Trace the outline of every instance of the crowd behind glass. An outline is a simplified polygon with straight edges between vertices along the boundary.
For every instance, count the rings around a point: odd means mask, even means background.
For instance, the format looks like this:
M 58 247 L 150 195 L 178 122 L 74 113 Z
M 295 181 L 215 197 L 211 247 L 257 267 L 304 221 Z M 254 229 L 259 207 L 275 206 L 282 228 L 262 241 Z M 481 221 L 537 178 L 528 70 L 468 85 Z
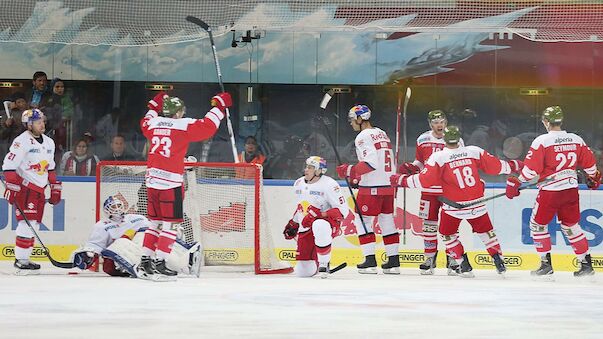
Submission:
M 349 93 L 337 94 L 324 112 L 318 107 L 326 86 L 277 84 L 254 85 L 254 98 L 248 98 L 246 85 L 231 84 L 225 89 L 233 95 L 234 103 L 231 113 L 240 161 L 261 163 L 264 167 L 264 178 L 295 179 L 302 175 L 304 160 L 311 155 L 318 155 L 327 159 L 331 176 L 336 163 L 336 157 L 327 135 L 331 135 L 343 162 L 355 162 L 354 134 L 347 121 L 347 110 L 355 104 L 367 104 L 373 112 L 374 125 L 383 128 L 395 144 L 396 108 L 400 86 L 351 86 Z M 22 132 L 21 113 L 31 107 L 40 108 L 47 116 L 46 134 L 54 139 L 57 147 L 56 160 L 60 175 L 94 176 L 96 164 L 101 160 L 145 160 L 146 142 L 137 124 L 146 111 L 146 103 L 156 92 L 146 90 L 143 82 L 64 81 L 58 78 L 49 79 L 45 72 L 37 71 L 30 80 L 9 80 L 23 86 L 0 89 L 1 100 L 8 102 L 11 118 L 3 111 L 0 123 L 0 155 L 2 160 L 13 139 Z M 579 133 L 594 150 L 601 166 L 601 150 L 603 146 L 603 122 L 597 118 L 602 108 L 596 99 L 601 93 L 592 89 L 550 89 L 546 96 L 523 95 L 518 88 L 494 88 L 418 86 L 414 88 L 406 120 L 407 152 L 403 150 L 403 121 L 400 134 L 400 160 L 414 158 L 416 138 L 428 129 L 427 112 L 439 108 L 446 113 L 450 124 L 460 125 L 465 144 L 479 146 L 504 159 L 524 157 L 532 140 L 544 131 L 540 122 L 541 110 L 550 105 L 561 105 L 566 113 L 565 129 Z M 201 118 L 209 108 L 209 98 L 219 90 L 216 84 L 175 83 L 168 95 L 180 97 L 185 102 L 188 117 Z M 211 162 L 233 162 L 227 128 L 223 125 L 211 142 L 192 144 L 188 153 L 200 161 Z M 508 151 L 512 142 L 513 152 Z

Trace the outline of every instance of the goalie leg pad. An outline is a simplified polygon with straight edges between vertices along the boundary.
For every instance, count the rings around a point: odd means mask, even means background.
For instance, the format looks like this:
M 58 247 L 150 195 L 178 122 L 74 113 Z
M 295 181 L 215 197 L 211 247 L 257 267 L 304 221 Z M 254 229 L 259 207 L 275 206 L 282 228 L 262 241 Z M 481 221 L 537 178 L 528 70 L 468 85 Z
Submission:
M 143 254 L 142 249 L 138 245 L 126 238 L 118 238 L 109 247 L 101 252 L 101 255 L 114 261 L 116 267 L 117 267 L 128 272 L 131 276 L 136 277 L 136 273 L 135 266 L 140 263 L 140 259 Z
M 185 274 L 200 276 L 200 269 L 203 264 L 203 251 L 200 243 L 188 244 L 178 238 L 173 244 L 171 253 L 168 256 L 166 260 L 166 264 L 169 269 Z

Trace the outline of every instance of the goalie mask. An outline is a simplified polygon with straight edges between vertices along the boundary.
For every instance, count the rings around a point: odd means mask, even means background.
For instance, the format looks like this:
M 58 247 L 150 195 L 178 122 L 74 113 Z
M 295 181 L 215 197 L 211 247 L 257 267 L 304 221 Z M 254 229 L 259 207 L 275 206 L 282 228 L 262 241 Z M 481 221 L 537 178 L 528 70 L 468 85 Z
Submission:
M 348 117 L 350 120 L 354 120 L 358 118 L 359 117 L 363 120 L 369 120 L 371 116 L 371 110 L 365 105 L 355 105 L 349 110 Z
M 444 133 L 443 138 L 446 143 L 446 144 L 450 144 L 454 145 L 458 144 L 461 137 L 461 133 L 459 128 L 455 126 L 449 126 L 444 129 Z
M 109 196 L 105 201 L 103 205 L 103 210 L 105 214 L 110 220 L 115 221 L 120 221 L 126 213 L 128 207 L 126 202 L 122 199 L 116 196 Z
M 327 163 L 325 159 L 318 156 L 312 156 L 306 159 L 306 168 L 312 166 L 314 170 L 314 175 L 316 176 L 320 176 L 326 173 L 327 171 Z
M 162 113 L 164 117 L 176 118 L 180 118 L 184 116 L 186 111 L 186 108 L 183 101 L 177 97 L 168 97 L 170 98 L 164 99 L 163 104 Z

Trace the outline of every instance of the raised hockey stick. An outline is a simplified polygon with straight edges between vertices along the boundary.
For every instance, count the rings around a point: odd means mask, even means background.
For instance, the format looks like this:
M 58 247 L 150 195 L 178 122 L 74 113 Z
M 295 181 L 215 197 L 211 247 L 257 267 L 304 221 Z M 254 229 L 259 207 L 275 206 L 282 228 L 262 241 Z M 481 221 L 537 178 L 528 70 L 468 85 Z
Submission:
M 12 117 L 10 111 L 9 104 L 10 106 L 11 101 L 4 101 L 3 104 L 6 115 L 8 119 L 11 119 Z
M 503 192 L 489 197 L 486 197 L 465 203 L 461 202 L 455 202 L 443 196 L 439 196 L 438 200 L 452 207 L 459 209 L 466 208 L 481 204 L 488 201 L 496 199 L 502 197 L 507 194 Z M 526 189 L 531 188 L 538 187 L 554 180 L 553 178 L 549 178 L 542 181 L 543 182 L 538 182 L 526 185 L 519 188 L 520 191 Z
M 407 109 L 409 101 L 411 97 L 412 92 L 409 83 L 405 93 L 405 99 L 404 103 L 402 116 L 403 120 L 403 161 L 406 162 L 407 160 Z M 404 187 L 403 191 L 403 244 L 406 244 L 407 213 L 406 209 L 406 187 Z M 401 93 L 400 91 L 398 101 L 398 120 L 396 136 L 396 166 L 398 166 L 399 155 L 398 146 L 399 123 L 400 107 Z
M 329 142 L 333 149 L 337 160 L 338 165 L 342 164 L 341 158 L 339 154 L 332 138 L 329 132 L 328 125 L 326 119 L 324 115 L 326 107 L 333 96 L 334 92 L 331 88 L 323 97 L 320 104 L 321 111 L 323 114 L 318 118 L 323 124 L 325 128 L 325 133 Z M 359 207 L 357 203 L 356 198 L 347 177 L 344 178 L 350 194 L 352 198 L 354 206 L 360 218 L 365 234 L 368 233 L 368 230 L 363 219 L 363 217 Z
M 198 18 L 191 16 L 187 16 L 186 20 L 194 24 L 199 26 L 208 33 L 212 49 L 213 56 L 219 84 L 222 92 L 225 92 L 225 88 L 223 82 L 221 70 L 217 53 L 216 47 L 214 42 L 213 35 L 211 28 L 208 24 Z M 230 117 L 230 113 L 229 108 L 225 108 L 226 112 L 227 123 L 228 133 L 229 133 L 234 162 L 239 163 L 236 147 L 233 129 Z
M 32 225 L 25 215 L 24 211 L 20 208 L 16 201 L 13 205 L 15 206 L 22 216 L 24 220 L 32 232 L 42 248 L 44 253 L 52 264 L 56 267 L 70 269 L 76 266 L 71 262 L 60 262 L 56 260 L 50 255 L 50 251 L 44 244 Z M 5 182 L 3 179 L 1 181 L 5 188 L 5 190 L 9 190 L 8 189 Z

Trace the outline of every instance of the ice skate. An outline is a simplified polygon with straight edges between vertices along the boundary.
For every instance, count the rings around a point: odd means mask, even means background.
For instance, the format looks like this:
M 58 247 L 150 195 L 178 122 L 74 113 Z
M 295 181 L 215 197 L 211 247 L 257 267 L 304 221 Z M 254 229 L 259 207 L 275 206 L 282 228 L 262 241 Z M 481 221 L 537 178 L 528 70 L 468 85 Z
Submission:
M 552 266 L 551 255 L 552 254 L 548 253 L 543 257 L 541 259 L 541 266 L 537 269 L 533 271 L 531 271 L 531 275 L 536 278 L 538 279 L 552 281 L 555 279 L 552 276 L 554 272 Z
M 166 261 L 163 259 L 154 259 L 152 263 L 153 272 L 152 281 L 175 281 L 178 273 L 176 271 L 169 269 L 166 265 Z
M 457 276 L 458 274 L 457 272 L 459 268 L 459 265 L 456 260 L 449 255 L 446 256 L 447 260 L 447 264 L 446 262 L 447 270 L 447 275 L 450 276 Z
M 592 266 L 592 262 L 591 255 L 587 254 L 583 260 L 579 262 L 580 267 L 577 271 L 573 273 L 575 277 L 581 277 L 592 276 L 595 274 L 594 270 Z
M 400 274 L 400 268 L 399 255 L 395 255 L 393 256 L 389 256 L 387 262 L 383 263 L 381 266 L 384 274 Z
M 377 265 L 374 253 L 373 255 L 369 255 L 365 257 L 365 261 L 362 263 L 357 265 L 358 271 L 359 273 L 364 274 L 377 274 Z
M 154 273 L 153 271 L 152 262 L 151 258 L 148 256 L 142 256 L 141 261 L 137 266 L 136 269 L 137 276 L 138 278 L 150 280 Z
M 421 275 L 432 275 L 434 274 L 434 270 L 436 267 L 437 252 L 432 256 L 428 256 L 424 262 L 419 266 Z
M 473 269 L 469 262 L 468 258 L 466 254 L 463 254 L 463 260 L 459 266 L 457 273 L 460 277 L 467 278 L 474 278 L 474 275 L 472 271 Z
M 326 279 L 329 275 L 330 273 L 329 266 L 327 263 L 327 266 L 322 266 L 318 268 L 318 271 L 317 276 L 322 279 Z
M 507 270 L 506 266 L 505 265 L 503 256 L 500 254 L 496 254 L 492 256 L 494 263 L 496 269 L 498 274 L 503 275 Z
M 16 259 L 14 263 L 15 271 L 15 275 L 23 276 L 28 275 L 39 275 L 40 273 L 40 265 L 32 262 L 27 259 L 23 260 L 18 260 Z

